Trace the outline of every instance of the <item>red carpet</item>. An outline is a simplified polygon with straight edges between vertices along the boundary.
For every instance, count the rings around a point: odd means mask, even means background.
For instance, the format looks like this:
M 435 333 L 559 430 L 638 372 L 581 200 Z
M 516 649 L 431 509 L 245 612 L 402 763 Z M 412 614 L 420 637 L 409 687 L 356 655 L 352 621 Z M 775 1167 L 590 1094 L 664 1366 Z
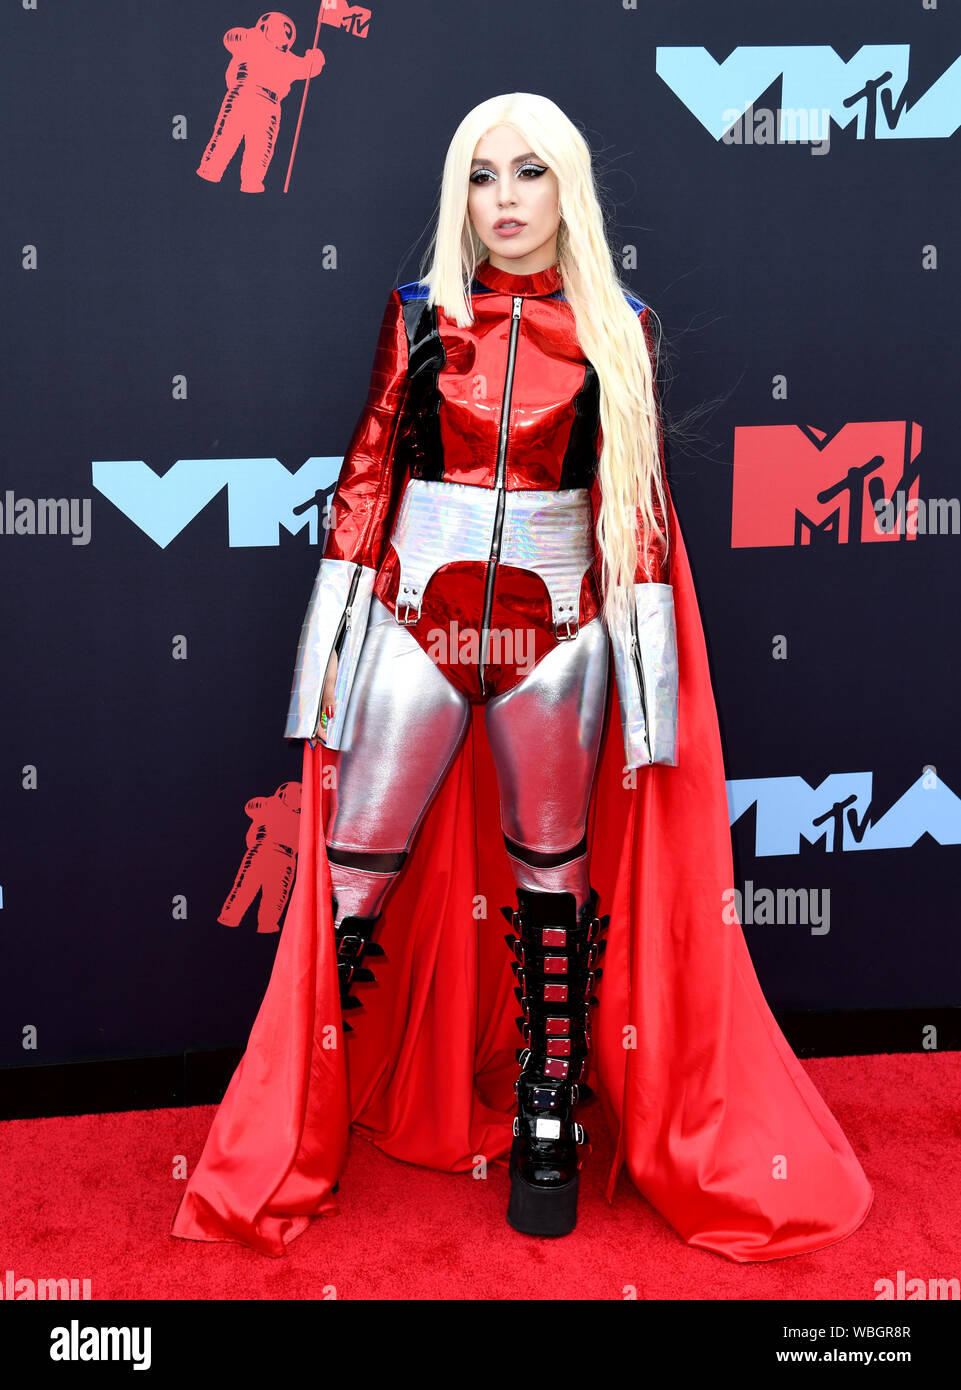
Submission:
M 507 1169 L 496 1165 L 485 1181 L 418 1168 L 393 1161 L 356 1134 L 338 1194 L 341 1214 L 317 1218 L 281 1259 L 270 1259 L 238 1245 L 178 1241 L 167 1234 L 184 1185 L 172 1177 L 177 1154 L 197 1161 L 215 1107 L 11 1121 L 0 1126 L 0 1187 L 4 1212 L 0 1287 L 11 1269 L 15 1278 L 90 1278 L 92 1298 L 231 1299 L 318 1299 L 335 1292 L 340 1299 L 622 1299 L 627 1285 L 642 1299 L 875 1299 L 877 1279 L 961 1277 L 961 1053 L 816 1059 L 803 1064 L 843 1128 L 877 1193 L 865 1225 L 845 1240 L 815 1254 L 740 1266 L 685 1245 L 622 1175 L 612 1207 L 600 1195 L 610 1153 L 610 1137 L 596 1134 L 601 1115 L 595 1104 L 583 1113 L 595 1147 L 582 1176 L 578 1228 L 562 1241 L 528 1239 L 506 1225 Z

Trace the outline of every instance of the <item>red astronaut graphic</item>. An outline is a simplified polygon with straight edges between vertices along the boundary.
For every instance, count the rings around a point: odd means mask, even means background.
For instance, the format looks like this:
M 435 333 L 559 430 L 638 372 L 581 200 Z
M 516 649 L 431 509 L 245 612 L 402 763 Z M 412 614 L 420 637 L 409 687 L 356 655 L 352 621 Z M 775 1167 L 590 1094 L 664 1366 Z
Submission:
M 228 30 L 222 42 L 233 55 L 226 74 L 227 90 L 211 138 L 196 174 L 210 181 L 219 181 L 242 139 L 245 145 L 241 163 L 241 192 L 264 192 L 264 177 L 273 156 L 280 122 L 280 105 L 294 81 L 306 81 L 294 142 L 295 151 L 310 79 L 324 69 L 325 55 L 316 45 L 323 24 L 364 39 L 369 31 L 370 11 L 363 6 L 346 4 L 341 0 L 322 0 L 317 19 L 314 44 L 301 58 L 290 51 L 297 35 L 293 20 L 279 12 L 265 12 L 253 27 Z M 289 167 L 285 192 L 289 183 Z
M 293 82 L 318 75 L 325 63 L 323 51 L 312 47 L 302 57 L 289 52 L 297 36 L 294 22 L 281 12 L 266 12 L 252 28 L 231 29 L 224 35 L 223 42 L 232 55 L 226 74 L 227 89 L 210 140 L 196 173 L 209 181 L 219 181 L 242 139 L 245 144 L 241 164 L 241 192 L 264 192 L 264 178 L 274 152 L 280 121 L 281 103 Z
M 301 799 L 301 782 L 287 782 L 280 785 L 271 797 L 254 797 L 246 803 L 245 810 L 251 821 L 246 838 L 247 850 L 218 919 L 223 925 L 238 926 L 259 891 L 261 895 L 258 911 L 257 932 L 276 932 L 292 886 L 296 865 Z

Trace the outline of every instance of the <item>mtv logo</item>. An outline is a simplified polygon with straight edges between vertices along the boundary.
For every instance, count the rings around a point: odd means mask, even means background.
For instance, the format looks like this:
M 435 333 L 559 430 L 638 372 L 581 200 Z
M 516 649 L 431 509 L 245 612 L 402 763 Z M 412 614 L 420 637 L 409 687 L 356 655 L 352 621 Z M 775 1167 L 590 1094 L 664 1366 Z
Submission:
M 734 548 L 877 542 L 916 538 L 919 477 L 915 463 L 921 448 L 921 426 L 904 421 L 848 423 L 831 436 L 813 427 L 792 425 L 735 427 L 732 509 L 732 544 Z M 897 524 L 886 528 L 876 523 L 885 503 L 899 496 L 902 508 Z
M 654 71 L 717 141 L 780 78 L 781 82 L 779 139 L 789 138 L 785 127 L 794 112 L 817 112 L 841 128 L 855 123 L 857 140 L 951 138 L 961 126 L 961 57 L 956 58 L 926 91 L 909 90 L 911 49 L 909 44 L 863 45 L 844 58 L 831 45 L 736 46 L 719 63 L 704 46 L 657 47 Z M 828 135 L 826 126 L 818 133 Z
M 224 489 L 227 495 L 228 543 L 230 547 L 279 546 L 281 528 L 292 535 L 307 527 L 311 545 L 318 544 L 326 524 L 324 505 L 335 489 L 341 458 L 313 457 L 292 473 L 276 458 L 232 459 L 179 459 L 160 476 L 142 460 L 95 460 L 92 464 L 92 485 L 162 548 L 166 548 Z

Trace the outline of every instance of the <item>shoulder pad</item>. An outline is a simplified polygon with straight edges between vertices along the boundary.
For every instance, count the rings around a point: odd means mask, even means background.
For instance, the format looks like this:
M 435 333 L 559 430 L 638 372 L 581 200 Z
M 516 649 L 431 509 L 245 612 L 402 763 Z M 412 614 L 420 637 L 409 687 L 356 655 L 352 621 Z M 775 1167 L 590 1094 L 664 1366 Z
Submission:
M 396 287 L 403 303 L 418 299 L 426 299 L 430 289 L 425 281 L 411 281 Z

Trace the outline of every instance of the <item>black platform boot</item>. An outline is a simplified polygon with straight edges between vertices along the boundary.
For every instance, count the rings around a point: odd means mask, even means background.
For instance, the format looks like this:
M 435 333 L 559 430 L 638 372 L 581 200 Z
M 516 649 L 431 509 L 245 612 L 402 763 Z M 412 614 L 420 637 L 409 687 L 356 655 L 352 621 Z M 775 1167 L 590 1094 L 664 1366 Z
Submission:
M 337 967 L 343 1032 L 355 1031 L 352 1026 L 343 1015 L 351 1010 L 363 1007 L 362 1001 L 349 994 L 351 986 L 358 982 L 373 982 L 376 978 L 371 970 L 360 963 L 364 957 L 385 956 L 384 948 L 371 940 L 373 929 L 379 918 L 379 914 L 369 918 L 347 916 L 339 923 L 335 923 L 334 931 L 337 954 Z M 332 907 L 335 920 L 337 912 L 337 898 L 332 897 Z M 339 1181 L 334 1184 L 332 1191 L 337 1192 L 339 1188 Z
M 501 910 L 520 934 L 504 937 L 516 957 L 511 964 L 518 982 L 516 992 L 524 1014 L 517 1021 L 527 1046 L 517 1052 L 521 1072 L 515 1083 L 518 1104 L 510 1161 L 511 1195 L 506 1219 L 517 1230 L 530 1235 L 563 1236 L 575 1228 L 579 1170 L 590 1147 L 585 1128 L 574 1119 L 574 1106 L 591 1092 L 581 1080 L 586 1070 L 590 1042 L 589 1011 L 594 999 L 593 988 L 602 973 L 596 964 L 607 943 L 598 939 L 610 920 L 596 917 L 597 895 L 595 889 L 578 915 L 574 893 L 543 892 L 518 888 L 519 911 L 506 907 Z
M 371 940 L 374 928 L 379 919 L 378 915 L 370 918 L 348 916 L 335 926 L 338 978 L 342 1013 L 363 1007 L 362 1001 L 350 994 L 350 988 L 354 983 L 375 981 L 373 971 L 361 964 L 364 957 L 377 957 L 385 954 L 382 946 Z M 354 1030 L 344 1017 L 342 1029 L 346 1032 Z M 336 918 L 337 900 L 333 898 L 333 910 Z

